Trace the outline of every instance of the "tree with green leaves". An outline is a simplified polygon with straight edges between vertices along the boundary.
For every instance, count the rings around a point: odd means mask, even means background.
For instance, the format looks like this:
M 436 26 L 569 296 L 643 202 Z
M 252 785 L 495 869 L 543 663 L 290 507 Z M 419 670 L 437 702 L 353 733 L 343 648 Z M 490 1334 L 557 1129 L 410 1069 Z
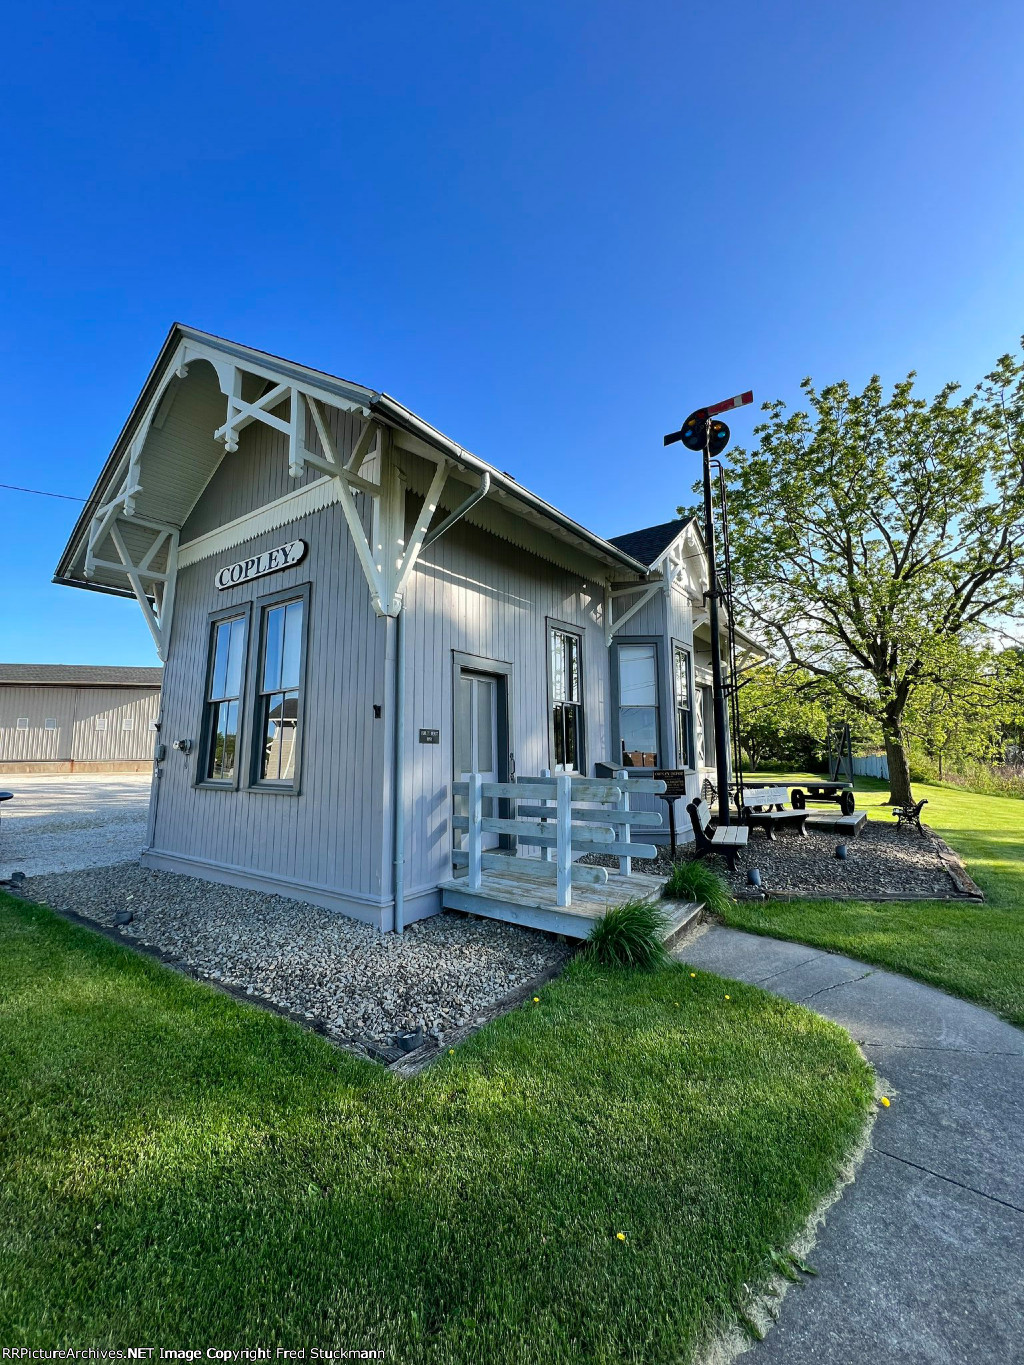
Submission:
M 767 763 L 780 763 L 797 770 L 818 768 L 825 760 L 829 725 L 848 721 L 855 744 L 876 743 L 880 735 L 863 712 L 855 709 L 832 687 L 830 682 L 791 664 L 780 664 L 770 660 L 746 671 L 741 675 L 739 699 L 741 745 L 752 768 L 756 769 Z
M 1024 615 L 1024 362 L 1006 354 L 971 394 L 961 396 L 958 385 L 949 383 L 930 401 L 915 393 L 913 373 L 886 394 L 877 375 L 857 394 L 843 381 L 818 390 L 809 379 L 802 384 L 809 411 L 788 411 L 781 400 L 765 404 L 766 419 L 755 428 L 756 447 L 731 451 L 727 478 L 736 606 L 749 627 L 776 646 L 781 657 L 812 676 L 827 679 L 850 706 L 877 720 L 884 736 L 893 804 L 912 801 L 906 727 L 907 710 L 916 690 L 926 685 L 956 687 L 965 647 L 983 639 L 988 628 Z

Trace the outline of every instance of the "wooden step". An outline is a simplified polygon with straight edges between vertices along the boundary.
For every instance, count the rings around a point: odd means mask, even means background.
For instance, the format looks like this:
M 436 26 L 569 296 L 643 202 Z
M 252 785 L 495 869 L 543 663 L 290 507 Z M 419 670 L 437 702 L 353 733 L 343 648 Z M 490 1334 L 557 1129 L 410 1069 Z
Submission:
M 683 938 L 703 921 L 705 913 L 704 903 L 695 903 L 664 901 L 660 903 L 663 909 L 669 906 L 674 908 L 668 912 L 668 925 L 662 940 L 667 950 L 673 950 Z

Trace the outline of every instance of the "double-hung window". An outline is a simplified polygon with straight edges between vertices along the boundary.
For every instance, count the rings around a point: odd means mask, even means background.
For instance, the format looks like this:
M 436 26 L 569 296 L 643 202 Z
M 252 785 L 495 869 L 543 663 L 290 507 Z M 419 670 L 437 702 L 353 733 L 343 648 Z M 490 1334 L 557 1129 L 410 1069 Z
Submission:
M 212 626 L 206 702 L 205 733 L 205 754 L 203 759 L 202 780 L 209 783 L 235 785 L 237 772 L 240 708 L 244 679 L 244 665 L 247 631 L 247 613 L 215 620 Z
M 554 770 L 562 772 L 579 772 L 583 771 L 584 718 L 581 661 L 581 637 L 576 633 L 552 626 L 549 635 L 550 687 L 552 714 L 552 755 Z
M 631 645 L 620 645 L 618 649 L 619 725 L 621 760 L 623 766 L 657 767 L 659 747 L 659 717 L 657 647 L 652 643 Z
M 691 657 L 686 649 L 674 646 L 674 669 L 677 764 L 679 768 L 690 769 L 694 767 L 693 722 L 691 703 L 692 692 Z
M 302 591 L 270 600 L 262 608 L 260 655 L 256 683 L 256 737 L 253 778 L 254 784 L 290 790 L 298 788 L 300 745 L 304 686 L 306 619 L 308 612 L 308 591 Z

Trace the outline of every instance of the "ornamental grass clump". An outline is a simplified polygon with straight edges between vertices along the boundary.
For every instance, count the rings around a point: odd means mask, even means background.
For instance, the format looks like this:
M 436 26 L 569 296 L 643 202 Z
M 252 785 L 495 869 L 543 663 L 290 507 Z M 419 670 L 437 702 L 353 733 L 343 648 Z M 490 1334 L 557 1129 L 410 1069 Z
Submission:
M 591 956 L 603 966 L 619 966 L 651 971 L 664 964 L 668 957 L 663 941 L 666 930 L 665 917 L 656 905 L 646 900 L 631 900 L 609 910 L 595 923 L 588 937 L 588 950 Z
M 662 892 L 663 898 L 703 903 L 710 912 L 723 914 L 729 909 L 732 903 L 727 886 L 722 877 L 701 860 L 675 862 L 672 872 L 666 882 Z

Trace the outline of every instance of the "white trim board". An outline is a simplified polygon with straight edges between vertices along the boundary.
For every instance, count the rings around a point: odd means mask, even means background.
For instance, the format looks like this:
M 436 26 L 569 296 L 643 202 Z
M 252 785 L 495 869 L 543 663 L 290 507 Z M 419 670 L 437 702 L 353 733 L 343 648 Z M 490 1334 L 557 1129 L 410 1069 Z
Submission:
M 259 535 L 321 510 L 341 500 L 338 482 L 333 476 L 327 475 L 195 538 L 180 545 L 178 552 L 178 567 L 183 568 L 236 546 Z

